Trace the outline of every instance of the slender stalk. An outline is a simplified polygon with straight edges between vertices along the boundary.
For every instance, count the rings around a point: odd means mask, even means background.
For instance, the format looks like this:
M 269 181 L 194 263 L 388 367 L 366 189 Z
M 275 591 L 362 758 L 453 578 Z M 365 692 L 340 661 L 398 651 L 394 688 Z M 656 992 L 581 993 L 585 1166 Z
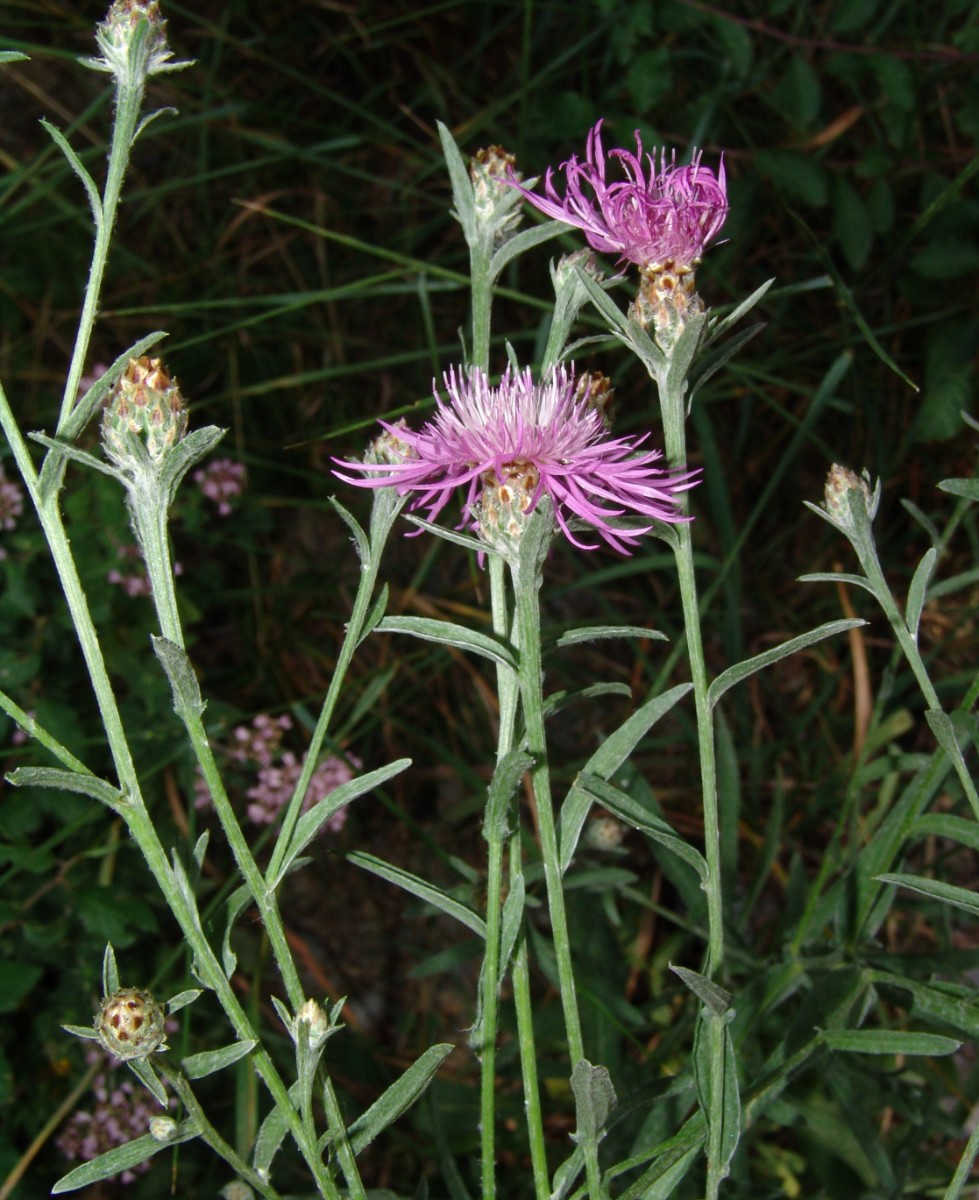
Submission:
M 488 862 L 486 919 L 487 923 L 486 960 L 483 975 L 482 1011 L 484 1022 L 484 1042 L 481 1069 L 481 1133 L 483 1200 L 495 1194 L 495 1071 L 499 981 L 498 974 L 503 842 L 491 843 Z M 550 1193 L 539 1086 L 530 987 L 529 963 L 525 936 L 521 933 L 515 953 L 512 972 L 526 1116 L 536 1200 L 546 1200 Z M 513 747 L 519 686 L 511 671 L 501 665 L 496 669 L 500 713 L 497 755 L 498 764 Z M 502 558 L 493 555 L 488 562 L 493 629 L 500 637 L 514 639 L 510 624 L 505 568 Z M 511 890 L 522 880 L 523 866 L 519 819 L 509 837 L 509 869 Z
M 138 85 L 120 83 L 117 87 L 113 126 L 100 214 L 97 221 L 93 253 L 74 347 L 60 409 L 57 430 L 60 434 L 74 407 L 93 329 L 96 321 L 102 282 L 107 262 L 119 200 L 142 105 L 144 86 L 141 80 Z
M 709 978 L 722 980 L 724 967 L 724 939 L 719 806 L 718 801 L 713 721 L 708 696 L 708 681 L 703 649 L 690 523 L 675 526 L 674 549 L 696 712 L 704 823 L 705 855 L 708 871 L 704 887 L 707 899 L 708 945 L 704 974 Z M 707 1019 L 709 1046 L 711 1111 L 708 1115 L 708 1168 L 707 1191 L 708 1200 L 715 1198 L 726 1170 L 723 1166 L 724 1029 L 719 1019 Z M 668 371 L 662 371 L 657 380 L 663 422 L 666 457 L 671 468 L 685 471 L 687 463 L 685 419 L 685 382 L 670 384 Z M 685 514 L 688 508 L 684 494 L 682 501 Z
M 515 567 L 513 572 L 516 601 L 516 622 L 520 651 L 520 692 L 526 730 L 527 750 L 534 760 L 531 778 L 536 803 L 538 828 L 562 1006 L 572 1067 L 585 1058 L 577 998 L 550 781 L 543 710 L 543 674 L 538 587 Z M 590 1198 L 597 1200 L 602 1196 L 596 1142 L 586 1140 L 582 1143 Z

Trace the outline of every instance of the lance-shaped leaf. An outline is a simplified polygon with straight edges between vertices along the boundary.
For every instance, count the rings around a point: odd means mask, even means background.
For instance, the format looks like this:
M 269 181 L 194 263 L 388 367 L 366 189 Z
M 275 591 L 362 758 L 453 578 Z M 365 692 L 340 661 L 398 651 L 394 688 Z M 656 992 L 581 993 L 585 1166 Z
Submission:
M 657 630 L 637 626 L 624 625 L 620 626 L 602 626 L 578 628 L 564 632 L 558 638 L 555 645 L 561 648 L 602 639 L 633 638 L 664 641 L 668 641 L 667 635 Z
M 104 951 L 102 973 L 103 996 L 108 997 L 120 990 L 120 982 L 116 958 L 112 944 L 107 943 Z
M 426 1051 L 358 1118 L 348 1127 L 348 1135 L 354 1153 L 358 1155 L 386 1129 L 416 1102 L 430 1084 L 438 1069 L 455 1047 L 451 1044 L 435 1044 Z M 320 1140 L 316 1148 L 321 1151 L 333 1140 L 328 1132 Z
M 533 765 L 534 760 L 530 755 L 513 749 L 503 757 L 494 770 L 488 791 L 486 811 L 483 827 L 483 837 L 492 844 L 500 842 L 504 839 L 508 831 L 507 817 L 510 804 L 525 774 Z
M 732 997 L 731 993 L 701 974 L 690 969 L 671 964 L 669 968 L 698 998 L 713 1015 L 720 1018 L 728 1018 Z
M 571 1085 L 576 1104 L 576 1132 L 570 1136 L 576 1144 L 596 1146 L 605 1134 L 605 1127 L 610 1113 L 616 1102 L 616 1094 L 607 1068 L 581 1059 L 574 1066 L 571 1078 Z
M 92 213 L 93 221 L 97 229 L 102 224 L 103 216 L 101 196 L 90 174 L 62 132 L 42 117 L 39 122 L 61 151 L 69 165 L 84 187 Z
M 187 1057 L 181 1060 L 181 1069 L 184 1075 L 191 1080 L 203 1078 L 233 1065 L 252 1051 L 259 1043 L 254 1039 L 234 1043 L 214 1050 L 204 1051 Z
M 755 291 L 739 304 L 725 317 L 718 320 L 712 319 L 709 323 L 708 331 L 705 340 L 705 345 L 711 345 L 719 339 L 756 305 L 767 292 L 774 282 L 774 277 L 758 287 Z
M 460 222 L 466 242 L 471 245 L 478 237 L 478 231 L 472 182 L 466 165 L 451 132 L 442 122 L 438 120 L 437 127 L 450 180 L 454 207 L 454 214 Z
M 708 699 L 712 709 L 728 690 L 753 674 L 798 651 L 842 632 L 863 626 L 868 623 L 860 619 L 843 619 L 828 623 L 729 668 L 716 677 L 708 689 Z
M 228 899 L 225 929 L 222 942 L 222 964 L 226 974 L 230 978 L 237 966 L 237 957 L 231 947 L 230 940 L 235 923 L 242 912 L 253 899 L 250 889 L 247 885 L 242 885 L 234 891 Z
M 430 618 L 387 616 L 377 626 L 378 632 L 402 633 L 435 643 L 472 652 L 516 671 L 517 663 L 512 649 L 501 640 L 457 624 Z
M 717 1195 L 716 1185 L 728 1175 L 729 1167 L 741 1136 L 741 1104 L 734 1049 L 729 1022 L 710 1006 L 703 1008 L 695 1036 L 694 1055 L 694 1071 L 700 1105 L 708 1121 L 708 1194 Z
M 202 715 L 206 706 L 201 696 L 199 685 L 188 656 L 181 646 L 165 638 L 151 635 L 152 646 L 171 684 L 174 710 L 180 718 L 185 716 L 195 718 Z
M 283 858 L 282 864 L 274 879 L 267 882 L 269 891 L 274 891 L 291 867 L 297 857 L 318 835 L 327 821 L 342 807 L 386 782 L 410 766 L 412 760 L 405 758 L 340 785 L 301 816 L 295 827 L 289 848 Z
M 907 599 L 905 621 L 909 632 L 916 641 L 920 619 L 926 599 L 927 589 L 938 555 L 937 549 L 933 546 L 923 556 L 916 569 L 910 585 Z
M 706 881 L 709 873 L 705 859 L 697 849 L 687 843 L 671 828 L 667 822 L 648 810 L 620 789 L 598 777 L 583 772 L 576 781 L 574 786 L 596 800 L 622 821 L 639 830 L 652 840 L 668 849 L 692 867 L 702 881 Z
M 115 812 L 121 813 L 126 805 L 125 794 L 115 787 L 93 775 L 55 768 L 37 767 L 21 767 L 6 776 L 7 781 L 17 787 L 34 787 L 69 791 L 86 795 L 101 802 Z
M 968 912 L 974 916 L 979 916 L 979 895 L 970 889 L 921 876 L 901 873 L 887 873 L 876 876 L 876 881 L 908 889 L 926 897 Z
M 839 1029 L 820 1031 L 820 1040 L 832 1050 L 875 1055 L 943 1056 L 954 1053 L 963 1045 L 960 1041 L 941 1035 L 924 1032 L 870 1029 Z
M 485 939 L 486 933 L 485 922 L 472 910 L 440 889 L 415 875 L 364 852 L 354 851 L 346 855 L 347 860 L 392 883 L 459 921 L 480 937 Z
M 686 683 L 677 686 L 645 703 L 602 743 L 585 764 L 583 773 L 607 780 L 622 764 L 649 729 L 685 695 L 691 690 L 692 684 Z M 586 818 L 593 801 L 592 796 L 584 789 L 573 786 L 561 807 L 560 822 L 560 854 L 562 871 L 566 871 L 574 854 Z
M 173 1135 L 165 1141 L 158 1140 L 150 1134 L 146 1134 L 122 1146 L 117 1147 L 75 1168 L 59 1179 L 50 1190 L 52 1195 L 67 1193 L 97 1183 L 138 1166 L 157 1153 L 200 1136 L 195 1121 L 191 1118 L 180 1123 Z
M 522 231 L 507 239 L 494 253 L 490 266 L 491 279 L 495 280 L 506 266 L 519 255 L 554 238 L 572 227 L 563 222 L 549 221 Z M 519 204 L 522 198 L 515 188 L 513 193 Z
M 143 1084 L 150 1092 L 162 1107 L 166 1108 L 168 1103 L 167 1093 L 163 1085 L 149 1059 L 129 1059 L 126 1064 L 130 1070 Z

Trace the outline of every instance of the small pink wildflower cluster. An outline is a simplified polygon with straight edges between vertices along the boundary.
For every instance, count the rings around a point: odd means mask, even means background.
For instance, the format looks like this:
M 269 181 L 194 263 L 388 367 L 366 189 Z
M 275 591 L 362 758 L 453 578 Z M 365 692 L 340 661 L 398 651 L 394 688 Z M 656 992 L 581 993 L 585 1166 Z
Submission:
M 0 464 L 0 530 L 9 531 L 15 529 L 19 517 L 23 514 L 24 498 L 23 491 L 19 484 L 7 478 L 2 466 Z M 7 550 L 0 546 L 0 559 L 5 558 L 7 554 Z
M 56 1141 L 59 1150 L 69 1161 L 89 1161 L 148 1132 L 150 1121 L 160 1113 L 159 1107 L 144 1089 L 135 1087 L 127 1072 L 121 1080 L 112 1076 L 118 1063 L 97 1045 L 91 1043 L 85 1052 L 88 1064 L 102 1063 L 103 1069 L 94 1077 L 92 1089 L 97 1103 L 91 1111 L 78 1109 L 69 1119 Z M 148 1160 L 120 1173 L 118 1180 L 123 1183 L 133 1182 L 139 1174 L 147 1171 L 152 1164 Z
M 248 725 L 237 726 L 232 733 L 231 743 L 226 752 L 229 759 L 245 767 L 257 767 L 255 782 L 246 791 L 247 800 L 246 819 L 257 825 L 270 825 L 276 820 L 291 797 L 302 771 L 302 763 L 291 750 L 282 750 L 283 737 L 292 727 L 292 720 L 287 714 L 274 718 L 261 713 Z M 351 756 L 349 763 L 331 755 L 316 765 L 303 804 L 304 812 L 354 776 L 351 765 L 360 768 L 360 762 Z M 206 809 L 212 805 L 203 777 L 198 776 L 196 783 L 195 808 Z M 346 820 L 346 808 L 340 808 L 327 822 L 325 828 L 334 833 L 342 829 Z
M 216 505 L 219 516 L 228 516 L 232 511 L 234 506 L 232 502 L 244 492 L 248 472 L 243 464 L 228 458 L 220 458 L 195 472 L 193 477 L 205 497 Z

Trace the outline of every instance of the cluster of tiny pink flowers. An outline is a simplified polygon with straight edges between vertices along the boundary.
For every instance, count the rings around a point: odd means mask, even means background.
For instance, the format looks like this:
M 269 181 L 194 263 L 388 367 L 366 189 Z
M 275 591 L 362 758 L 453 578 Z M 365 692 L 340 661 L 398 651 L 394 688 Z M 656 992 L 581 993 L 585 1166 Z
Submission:
M 239 725 L 233 730 L 226 757 L 240 765 L 257 767 L 256 782 L 245 791 L 247 799 L 246 816 L 255 825 L 269 825 L 275 821 L 292 796 L 302 770 L 302 764 L 291 750 L 282 750 L 283 737 L 294 726 L 288 714 L 275 717 L 260 713 L 249 725 Z M 316 765 L 304 799 L 303 810 L 307 810 L 354 776 L 352 766 L 360 767 L 360 762 L 353 758 L 346 762 L 332 755 Z M 211 806 L 211 800 L 203 779 L 199 774 L 195 782 L 195 808 L 205 809 Z M 346 819 L 346 809 L 342 808 L 327 821 L 325 828 L 334 833 L 342 829 Z
M 194 479 L 204 496 L 216 505 L 219 515 L 226 516 L 232 512 L 234 500 L 242 494 L 246 485 L 247 471 L 243 464 L 228 458 L 220 458 L 194 473 Z
M 159 1114 L 159 1107 L 143 1089 L 137 1089 L 130 1078 L 112 1078 L 117 1064 L 97 1045 L 91 1043 L 85 1054 L 88 1064 L 101 1063 L 104 1068 L 93 1080 L 93 1091 L 96 1101 L 93 1111 L 77 1110 L 69 1119 L 55 1143 L 69 1161 L 89 1161 L 148 1132 L 150 1120 Z M 150 1167 L 152 1161 L 148 1160 L 120 1173 L 119 1182 L 129 1183 Z
M 0 529 L 9 531 L 14 529 L 23 511 L 24 499 L 22 488 L 15 482 L 7 479 L 2 466 L 0 466 Z M 7 557 L 7 551 L 0 546 L 0 559 Z

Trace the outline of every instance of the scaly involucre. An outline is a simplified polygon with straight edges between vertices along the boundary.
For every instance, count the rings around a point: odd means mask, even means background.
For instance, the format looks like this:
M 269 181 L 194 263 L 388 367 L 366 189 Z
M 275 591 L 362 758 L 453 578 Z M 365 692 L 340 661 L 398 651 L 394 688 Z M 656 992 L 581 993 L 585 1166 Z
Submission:
M 574 373 L 560 366 L 542 383 L 534 384 L 529 368 L 516 372 L 508 368 L 495 388 L 481 370 L 451 370 L 444 376 L 447 403 L 436 392 L 437 414 L 416 433 L 403 425 L 386 425 L 387 461 L 341 462 L 342 467 L 362 473 L 362 479 L 336 472 L 345 481 L 368 487 L 394 486 L 400 494 L 413 493 L 412 509 L 425 509 L 429 521 L 438 516 L 457 488 L 466 488 L 462 525 L 480 531 L 477 501 L 483 488 L 498 488 L 516 480 L 527 490 L 527 513 L 533 510 L 542 495 L 550 496 L 557 524 L 574 545 L 590 550 L 596 546 L 576 540 L 570 524 L 575 517 L 593 528 L 610 546 L 624 553 L 657 521 L 678 522 L 687 519 L 679 509 L 679 494 L 694 485 L 696 472 L 678 473 L 653 466 L 662 456 L 658 450 L 638 450 L 646 437 L 608 437 L 601 414 L 576 387 Z M 622 518 L 639 518 L 639 523 L 620 524 Z M 402 448 L 393 456 L 390 446 Z
M 644 156 L 638 131 L 636 153 L 617 148 L 606 154 L 601 143 L 601 119 L 588 134 L 585 163 L 574 157 L 562 165 L 566 181 L 565 197 L 561 198 L 554 185 L 552 168 L 547 169 L 543 198 L 524 187 L 512 176 L 509 182 L 532 204 L 549 216 L 581 229 L 593 250 L 617 254 L 620 260 L 655 268 L 671 263 L 678 267 L 692 267 L 701 257 L 705 246 L 720 232 L 728 211 L 725 172 L 722 160 L 717 173 L 702 165 L 699 151 L 688 166 L 678 166 L 661 151 L 658 168 L 654 153 Z M 606 177 L 607 160 L 618 160 L 627 178 L 609 182 Z

